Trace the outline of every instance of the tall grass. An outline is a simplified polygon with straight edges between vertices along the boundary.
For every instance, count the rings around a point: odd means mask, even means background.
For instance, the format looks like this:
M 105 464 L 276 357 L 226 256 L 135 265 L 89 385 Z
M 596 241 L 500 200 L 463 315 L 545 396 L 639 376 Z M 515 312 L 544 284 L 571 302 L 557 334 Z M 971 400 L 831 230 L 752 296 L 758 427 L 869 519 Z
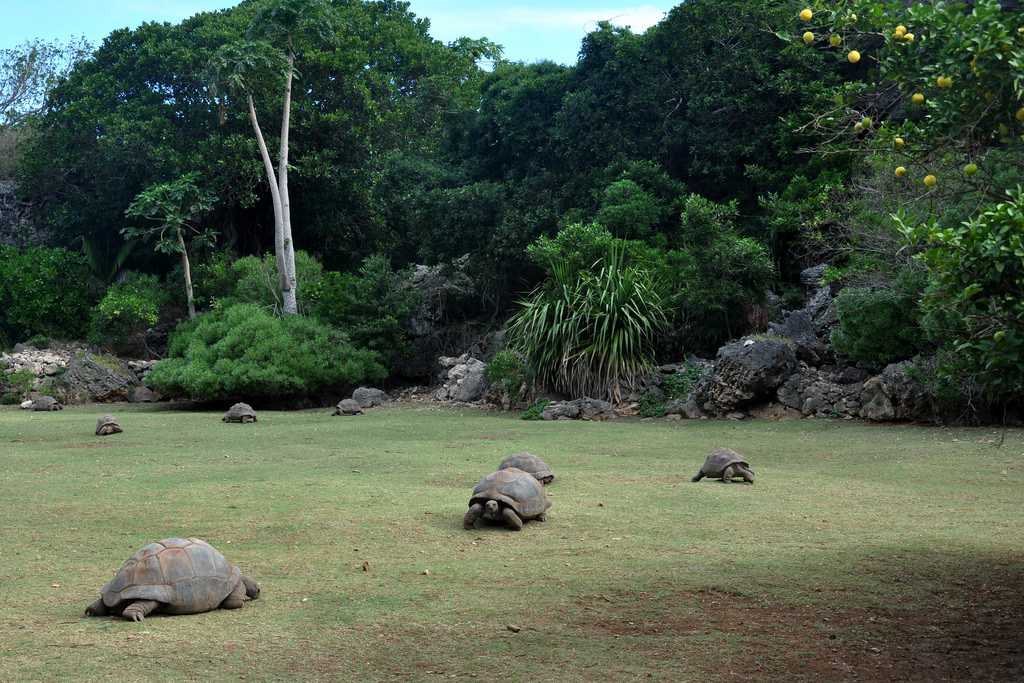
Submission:
M 614 247 L 605 259 L 595 264 L 591 270 L 578 270 L 565 263 L 550 263 L 549 279 L 524 301 L 511 323 L 509 333 L 511 346 L 524 355 L 532 371 L 543 385 L 573 396 L 587 396 L 618 401 L 653 365 L 655 337 L 667 326 L 666 301 L 649 271 L 639 266 L 626 263 L 623 250 Z

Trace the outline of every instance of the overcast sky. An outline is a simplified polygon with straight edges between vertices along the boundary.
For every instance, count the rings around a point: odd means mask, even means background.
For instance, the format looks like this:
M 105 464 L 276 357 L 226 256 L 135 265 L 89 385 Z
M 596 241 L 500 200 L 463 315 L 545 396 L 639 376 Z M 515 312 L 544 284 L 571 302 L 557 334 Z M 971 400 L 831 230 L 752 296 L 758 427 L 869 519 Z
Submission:
M 618 0 L 509 0 L 505 2 L 481 2 L 477 0 L 412 0 L 411 7 L 417 15 L 431 19 L 432 34 L 440 40 L 449 41 L 460 36 L 487 37 L 504 46 L 507 59 L 531 62 L 546 58 L 567 64 L 575 61 L 581 37 L 603 19 L 642 32 L 657 22 L 679 1 L 657 0 L 626 1 Z M 176 22 L 198 12 L 234 6 L 238 1 L 224 0 L 0 0 L 3 10 L 0 26 L 0 48 L 6 48 L 31 38 L 64 38 L 80 34 L 97 44 L 114 29 L 136 25 L 148 20 Z

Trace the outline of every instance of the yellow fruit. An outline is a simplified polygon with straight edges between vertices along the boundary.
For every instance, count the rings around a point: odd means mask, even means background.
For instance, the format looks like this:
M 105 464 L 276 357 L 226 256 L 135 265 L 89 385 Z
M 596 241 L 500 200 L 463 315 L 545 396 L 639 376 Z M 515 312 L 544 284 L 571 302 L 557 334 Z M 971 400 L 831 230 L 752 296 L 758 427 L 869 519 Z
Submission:
M 1024 107 L 1022 107 L 1017 110 L 1015 117 L 1018 121 L 1023 122 L 1024 122 Z
M 969 163 L 963 167 L 963 171 L 966 176 L 972 176 L 977 173 L 978 169 L 977 165 L 973 163 Z
M 858 123 L 854 125 L 853 129 L 855 133 L 859 133 L 863 132 L 864 128 L 863 124 L 859 121 Z
M 856 64 L 860 61 L 861 57 L 859 51 L 855 50 L 851 50 L 847 56 L 848 61 L 852 64 Z
M 900 166 L 895 169 L 895 177 L 902 178 L 906 176 L 907 170 L 904 166 Z
M 916 93 L 912 95 L 912 102 L 916 105 L 922 105 L 925 101 L 925 96 L 921 93 Z
M 936 80 L 938 87 L 945 89 L 952 87 L 953 81 L 950 77 L 946 76 L 939 76 Z
M 810 8 L 806 8 L 800 12 L 800 17 L 804 22 L 810 21 L 813 17 L 813 12 Z
M 897 37 L 902 37 L 907 34 L 908 29 L 902 24 L 897 26 L 895 30 L 895 34 L 898 34 Z
M 897 137 L 893 140 L 895 148 L 900 148 L 904 147 L 905 143 L 904 139 L 901 137 Z
M 810 31 L 806 31 L 802 36 L 803 42 L 806 44 L 811 44 L 814 42 L 815 38 L 814 34 Z
M 842 42 L 842 38 L 838 34 L 834 34 L 830 36 L 829 42 L 832 47 L 839 47 Z
M 864 116 L 859 124 L 865 129 L 869 129 L 873 126 L 873 121 L 871 117 Z
M 924 179 L 924 184 L 928 187 L 934 187 L 937 183 L 937 179 L 935 175 L 928 174 Z
M 903 37 L 904 42 L 913 43 L 915 39 L 915 37 L 913 33 L 906 33 Z

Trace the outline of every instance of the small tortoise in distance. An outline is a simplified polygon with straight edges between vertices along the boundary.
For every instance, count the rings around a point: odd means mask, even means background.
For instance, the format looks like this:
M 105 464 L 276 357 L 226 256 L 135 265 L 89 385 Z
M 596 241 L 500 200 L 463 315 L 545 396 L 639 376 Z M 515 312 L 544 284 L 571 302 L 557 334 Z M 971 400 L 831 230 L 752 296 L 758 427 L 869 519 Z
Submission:
M 537 456 L 527 452 L 521 452 L 512 454 L 503 460 L 498 469 L 516 468 L 528 472 L 544 485 L 548 485 L 553 481 L 555 477 L 551 469 L 542 459 Z
M 698 474 L 692 478 L 692 482 L 697 482 L 706 477 L 714 479 L 720 479 L 725 483 L 731 483 L 734 478 L 739 477 L 752 484 L 754 480 L 754 474 L 748 462 L 738 453 L 730 449 L 722 448 L 716 448 L 707 458 Z
M 203 540 L 173 538 L 146 545 L 125 562 L 117 573 L 101 590 L 101 597 L 85 610 L 87 616 L 119 615 L 128 620 L 139 622 L 154 611 L 169 614 L 194 614 L 219 609 L 240 609 L 247 600 L 259 598 L 260 586 L 226 560 L 222 554 Z
M 252 407 L 245 403 L 235 403 L 223 416 L 222 421 L 226 423 L 255 423 L 257 420 L 256 413 Z
M 111 415 L 104 415 L 97 419 L 97 423 L 95 433 L 98 436 L 105 436 L 124 432 L 117 419 Z
M 339 402 L 333 414 L 335 416 L 349 416 L 362 415 L 363 411 L 359 403 L 352 399 L 345 399 Z
M 38 412 L 46 412 L 63 410 L 63 406 L 52 396 L 42 396 L 32 402 L 31 410 Z
M 551 505 L 545 494 L 542 486 L 533 475 L 515 468 L 506 468 L 485 476 L 477 485 L 469 502 L 469 508 L 464 517 L 463 524 L 466 529 L 474 529 L 475 522 L 480 519 L 507 525 L 511 530 L 521 530 L 525 521 L 531 520 L 546 521 L 546 512 Z

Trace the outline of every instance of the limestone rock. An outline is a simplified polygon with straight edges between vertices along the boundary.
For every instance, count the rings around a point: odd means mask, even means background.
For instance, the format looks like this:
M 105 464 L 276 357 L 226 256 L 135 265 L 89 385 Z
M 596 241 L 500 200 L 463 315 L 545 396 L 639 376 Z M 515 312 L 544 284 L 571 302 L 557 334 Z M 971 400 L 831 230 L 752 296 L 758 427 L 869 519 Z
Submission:
M 695 392 L 695 397 L 703 410 L 715 414 L 727 414 L 745 406 L 752 405 L 770 399 L 778 388 L 797 368 L 797 357 L 790 345 L 781 339 L 744 339 L 723 347 L 719 351 L 713 373 L 701 380 Z
M 615 413 L 612 404 L 606 401 L 585 397 L 569 401 L 555 402 L 548 405 L 542 413 L 542 419 L 550 421 L 557 420 L 576 420 L 601 421 L 615 418 Z
M 384 404 L 388 398 L 385 392 L 376 388 L 359 387 L 353 392 L 352 399 L 362 408 L 366 409 Z

